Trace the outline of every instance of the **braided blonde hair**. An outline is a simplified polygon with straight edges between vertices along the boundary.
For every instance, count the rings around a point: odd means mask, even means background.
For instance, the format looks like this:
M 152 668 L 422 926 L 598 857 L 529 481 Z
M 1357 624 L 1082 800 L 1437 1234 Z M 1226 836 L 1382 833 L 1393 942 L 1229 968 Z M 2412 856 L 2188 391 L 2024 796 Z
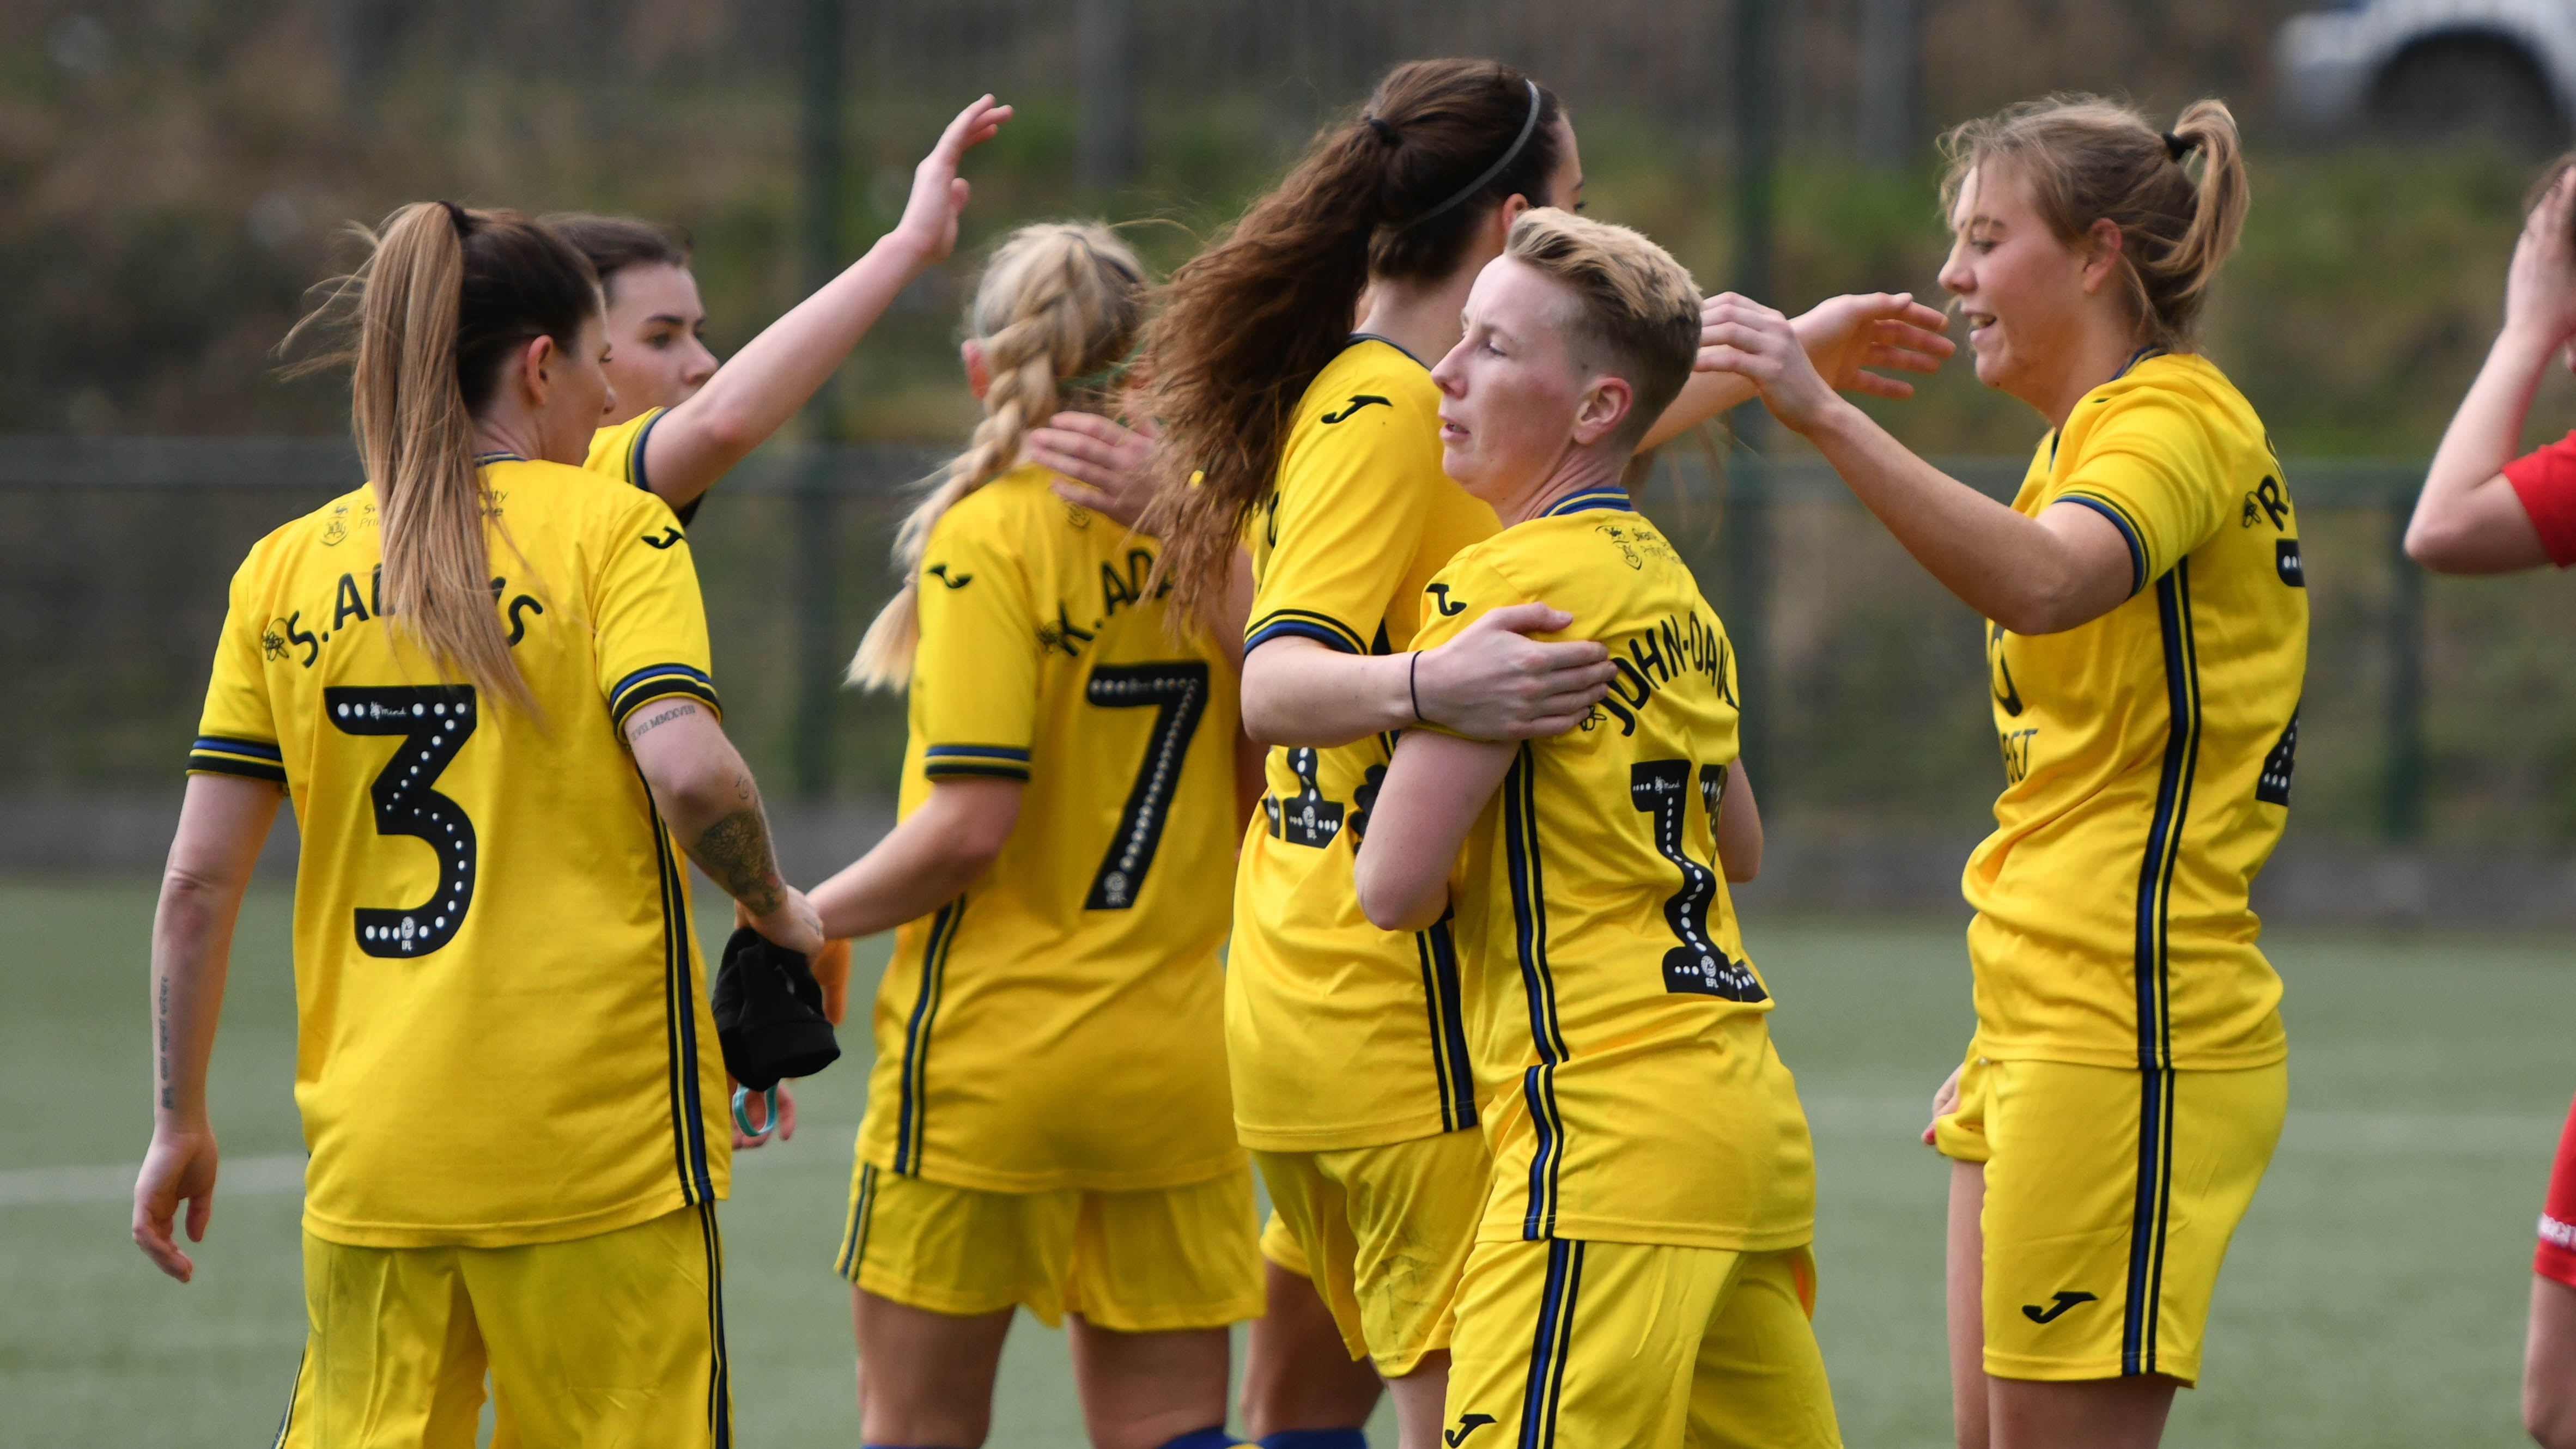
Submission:
M 968 314 L 971 333 L 981 346 L 991 380 L 983 399 L 985 414 L 963 451 L 928 482 L 928 492 L 904 519 L 891 550 L 905 582 L 872 622 L 845 676 L 853 686 L 895 689 L 908 685 L 919 633 L 917 581 L 931 529 L 952 506 L 1016 464 L 1026 434 L 1061 408 L 1110 413 L 1120 388 L 1117 375 L 1143 329 L 1146 273 L 1133 252 L 1104 226 L 1087 223 L 1043 223 L 1019 228 L 1001 244 L 986 267 Z

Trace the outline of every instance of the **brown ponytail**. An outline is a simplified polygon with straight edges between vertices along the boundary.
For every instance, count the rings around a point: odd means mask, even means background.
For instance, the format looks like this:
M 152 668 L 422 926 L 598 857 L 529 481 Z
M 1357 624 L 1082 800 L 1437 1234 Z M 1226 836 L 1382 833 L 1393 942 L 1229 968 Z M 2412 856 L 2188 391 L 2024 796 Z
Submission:
M 586 259 L 559 238 L 515 212 L 467 210 L 449 203 L 415 203 L 396 211 L 370 239 L 373 252 L 348 284 L 358 296 L 352 384 L 354 431 L 380 509 L 384 608 L 389 626 L 421 645 L 437 665 L 462 675 L 487 696 L 534 713 L 535 700 L 512 659 L 492 592 L 486 523 L 502 528 L 475 460 L 476 414 L 498 388 L 505 359 L 541 334 L 569 350 L 599 308 L 598 283 Z
M 997 249 L 977 288 L 969 319 L 989 371 L 984 416 L 965 448 L 934 480 L 900 527 L 893 552 L 905 582 L 870 626 L 847 671 L 847 682 L 858 687 L 904 688 L 910 678 L 919 629 L 916 586 L 931 527 L 956 503 L 1016 464 L 1026 433 L 1063 407 L 1108 413 L 1119 390 L 1119 375 L 1144 326 L 1145 272 L 1134 253 L 1107 228 L 1095 224 L 1047 223 L 1020 228 Z
M 1453 271 L 1491 207 L 1517 193 L 1543 205 L 1561 156 L 1556 98 L 1514 68 L 1497 62 L 1443 59 L 1400 65 L 1381 82 L 1361 115 L 1318 135 L 1294 170 L 1208 249 L 1174 274 L 1148 340 L 1155 389 L 1148 410 L 1163 426 L 1156 497 L 1141 526 L 1161 539 L 1176 598 L 1175 617 L 1195 617 L 1224 588 L 1243 525 L 1272 485 L 1294 406 L 1308 385 L 1343 346 L 1369 279 L 1438 279 Z
M 2176 350 L 2189 350 L 2210 283 L 2237 244 L 2250 199 L 2239 133 L 2228 106 L 2211 98 L 2186 107 L 2171 132 L 2160 133 L 2133 108 L 2089 95 L 2063 95 L 2021 104 L 1954 128 L 1943 140 L 1949 167 L 1943 186 L 1945 206 L 1954 205 L 1968 172 L 1992 161 L 2006 162 L 2029 183 L 2041 215 L 2061 241 L 2080 245 L 2096 219 L 2111 219 L 2123 234 L 2120 267 L 2139 321 L 2140 340 Z M 2187 168 L 2196 154 L 2201 171 L 2196 182 Z

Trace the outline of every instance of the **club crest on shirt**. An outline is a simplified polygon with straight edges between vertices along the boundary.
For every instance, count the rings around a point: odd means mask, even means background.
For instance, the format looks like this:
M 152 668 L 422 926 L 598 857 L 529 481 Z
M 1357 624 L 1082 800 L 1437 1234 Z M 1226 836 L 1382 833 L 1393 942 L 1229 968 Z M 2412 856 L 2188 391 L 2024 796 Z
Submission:
M 2251 528 L 2260 520 L 2268 518 L 2276 531 L 2285 531 L 2290 512 L 2290 507 L 2279 480 L 2266 475 L 2256 487 L 2245 495 L 2241 508 L 2240 527 Z

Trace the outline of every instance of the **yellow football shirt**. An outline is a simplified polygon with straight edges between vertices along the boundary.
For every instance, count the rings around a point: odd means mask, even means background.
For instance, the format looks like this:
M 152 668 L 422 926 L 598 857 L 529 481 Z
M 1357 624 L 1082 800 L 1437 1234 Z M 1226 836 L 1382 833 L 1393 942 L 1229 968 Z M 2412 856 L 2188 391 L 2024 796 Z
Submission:
M 1796 1247 L 1812 1239 L 1812 1146 L 1793 1080 L 1767 1035 L 1772 996 L 1744 950 L 1713 836 L 1729 765 L 1738 755 L 1738 685 L 1730 641 L 1679 556 L 1616 488 L 1576 494 L 1456 556 L 1429 586 L 1416 649 L 1437 647 L 1490 609 L 1542 600 L 1575 615 L 1559 638 L 1601 640 L 1618 668 L 1610 694 L 1575 731 L 1521 744 L 1506 779 L 1469 834 L 1451 890 L 1475 1067 L 1495 1171 L 1480 1238 L 1484 1241 L 1564 1238 L 1757 1251 Z
M 541 716 L 497 706 L 443 675 L 383 621 L 373 492 L 362 487 L 263 538 L 235 575 L 190 768 L 277 781 L 289 791 L 301 835 L 293 930 L 298 1009 L 297 1096 L 309 1151 L 304 1222 L 317 1237 L 354 1246 L 515 1245 L 601 1234 L 725 1194 L 729 1172 L 722 1076 L 680 861 L 618 731 L 628 714 L 678 695 L 715 709 L 702 606 L 686 543 L 661 500 L 565 466 L 503 458 L 486 464 L 494 601 Z
M 1239 835 L 1232 757 L 1240 729 L 1237 680 L 1224 652 L 1200 630 L 1184 643 L 1170 630 L 1164 589 L 1146 591 L 1157 543 L 1056 498 L 1045 469 L 1023 464 L 962 499 L 934 525 L 917 582 L 920 616 L 899 807 L 908 816 L 941 780 L 981 777 L 1026 781 L 1017 823 L 996 861 L 956 900 L 901 928 L 873 1012 L 877 1056 L 857 1151 L 879 1169 L 983 1191 L 1142 1190 L 1200 1182 L 1244 1163 L 1231 1128 L 1223 1039 L 1220 953 L 1229 917 L 1222 881 Z
M 1263 814 L 1249 829 L 1237 878 L 1226 1015 L 1237 1125 L 1246 1146 L 1271 1151 L 1336 1150 L 1408 1140 L 1477 1123 L 1452 945 L 1445 927 L 1411 935 L 1380 932 L 1360 912 L 1351 877 L 1355 849 L 1394 742 L 1386 735 L 1332 748 L 1278 748 L 1269 752 Z M 1255 518 L 1250 543 L 1256 586 L 1246 652 L 1283 636 L 1309 637 L 1343 653 L 1385 653 L 1417 629 L 1422 586 L 1460 548 L 1494 533 L 1493 512 L 1441 472 L 1437 390 L 1423 364 L 1388 341 L 1360 336 L 1322 370 L 1300 399 L 1273 490 Z
M 670 409 L 655 407 L 624 422 L 595 430 L 583 467 L 590 471 L 601 473 L 650 492 L 645 458 L 646 442 L 652 429 Z M 684 528 L 692 522 L 704 494 L 674 511 Z
M 1981 1054 L 2107 1066 L 2217 1068 L 2264 1065 L 2284 1058 L 2278 979 L 2261 951 L 2248 889 L 2280 838 L 2286 820 L 2307 648 L 2308 608 L 2295 512 L 2259 417 L 2217 367 L 2197 356 L 2150 355 L 2080 401 L 2061 433 L 2042 442 L 2013 506 L 2029 516 L 2063 500 L 2095 509 L 2118 526 L 2132 553 L 2135 595 L 2101 619 L 2050 636 L 2022 636 L 1988 626 L 1989 675 L 2007 783 L 1995 806 L 1997 828 L 1970 857 L 1962 889 L 1978 913 L 1969 930 Z

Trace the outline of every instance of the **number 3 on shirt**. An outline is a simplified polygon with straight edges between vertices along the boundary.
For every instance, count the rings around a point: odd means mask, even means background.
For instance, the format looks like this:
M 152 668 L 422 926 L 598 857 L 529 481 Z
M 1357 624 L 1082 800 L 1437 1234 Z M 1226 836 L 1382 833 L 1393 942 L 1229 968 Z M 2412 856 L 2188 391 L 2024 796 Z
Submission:
M 1095 666 L 1086 684 L 1086 699 L 1093 705 L 1111 708 L 1155 707 L 1157 711 L 1144 756 L 1115 833 L 1085 901 L 1085 910 L 1131 909 L 1156 852 L 1190 742 L 1209 700 L 1209 669 L 1204 661 Z
M 440 880 L 429 902 L 410 908 L 358 907 L 354 915 L 359 948 L 370 956 L 404 958 L 435 951 L 454 939 L 472 902 L 477 842 L 472 824 L 456 801 L 434 790 L 434 783 L 476 728 L 476 691 L 468 684 L 417 687 L 329 687 L 324 690 L 325 714 L 332 726 L 348 734 L 401 736 L 401 745 L 370 787 L 378 835 L 415 837 L 428 843 L 437 853 Z
M 1663 954 L 1662 969 L 1667 992 L 1708 995 L 1741 1002 L 1761 1002 L 1767 995 L 1748 965 L 1728 958 L 1709 934 L 1707 917 L 1718 888 L 1716 872 L 1687 853 L 1687 808 L 1692 787 L 1690 762 L 1681 759 L 1635 763 L 1631 770 L 1631 805 L 1650 816 L 1656 850 L 1681 870 L 1681 888 L 1663 903 L 1666 922 L 1680 943 Z M 1703 766 L 1699 789 L 1708 802 L 1712 836 L 1723 792 L 1725 766 Z

